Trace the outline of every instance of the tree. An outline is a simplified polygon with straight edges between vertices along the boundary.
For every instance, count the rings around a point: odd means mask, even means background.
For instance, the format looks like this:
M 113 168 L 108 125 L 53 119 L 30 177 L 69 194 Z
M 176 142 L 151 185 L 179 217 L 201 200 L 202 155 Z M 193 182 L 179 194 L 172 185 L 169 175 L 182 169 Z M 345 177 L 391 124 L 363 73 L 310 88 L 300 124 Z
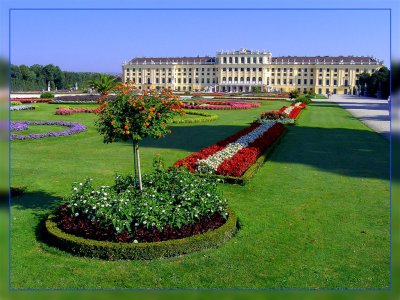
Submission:
M 116 96 L 112 101 L 108 101 L 106 95 L 99 99 L 100 105 L 98 112 L 99 117 L 96 123 L 97 129 L 104 138 L 104 143 L 111 143 L 120 140 L 126 141 L 131 139 L 133 143 L 135 179 L 139 186 L 140 190 L 143 190 L 142 184 L 140 163 L 139 146 L 139 142 L 146 137 L 161 138 L 171 131 L 166 127 L 169 120 L 179 113 L 183 114 L 181 102 L 171 92 L 171 90 L 162 90 L 160 94 L 153 90 L 149 92 L 144 91 L 140 95 L 137 89 L 126 84 L 120 83 L 115 90 Z
M 261 87 L 256 86 L 252 87 L 252 92 L 255 93 L 260 93 L 261 89 L 259 88 Z
M 99 74 L 99 75 L 96 79 L 92 80 L 89 81 L 90 86 L 91 86 L 96 89 L 99 93 L 103 95 L 107 95 L 111 90 L 113 90 L 118 80 L 114 77 L 106 74 Z
M 300 93 L 297 89 L 294 89 L 290 91 L 289 94 L 289 98 L 291 99 L 295 99 L 299 97 Z
M 360 84 L 361 89 L 361 93 L 364 93 L 366 83 L 367 85 L 370 79 L 370 74 L 366 72 L 364 72 L 358 75 L 357 74 L 358 82 L 359 86 Z

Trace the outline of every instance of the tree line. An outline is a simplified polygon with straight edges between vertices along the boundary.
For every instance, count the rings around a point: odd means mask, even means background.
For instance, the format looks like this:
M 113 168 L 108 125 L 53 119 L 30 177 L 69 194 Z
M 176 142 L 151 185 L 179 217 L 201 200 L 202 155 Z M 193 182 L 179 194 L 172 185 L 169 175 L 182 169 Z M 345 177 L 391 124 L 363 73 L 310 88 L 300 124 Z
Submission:
M 367 95 L 372 96 L 376 96 L 379 90 L 381 93 L 381 98 L 387 98 L 390 94 L 390 70 L 386 67 L 382 67 L 377 71 L 371 74 L 366 72 L 360 73 L 362 74 L 357 75 L 358 79 L 358 84 L 361 89 L 361 93 L 364 94 L 365 88 L 366 88 Z
M 44 65 L 35 64 L 29 67 L 25 65 L 11 65 L 11 72 L 10 77 L 11 91 L 38 91 L 47 90 L 49 82 L 51 90 L 69 90 L 74 88 L 76 83 L 80 90 L 88 88 L 91 81 L 96 80 L 101 73 L 89 72 L 76 72 L 62 71 L 59 67 L 52 64 Z

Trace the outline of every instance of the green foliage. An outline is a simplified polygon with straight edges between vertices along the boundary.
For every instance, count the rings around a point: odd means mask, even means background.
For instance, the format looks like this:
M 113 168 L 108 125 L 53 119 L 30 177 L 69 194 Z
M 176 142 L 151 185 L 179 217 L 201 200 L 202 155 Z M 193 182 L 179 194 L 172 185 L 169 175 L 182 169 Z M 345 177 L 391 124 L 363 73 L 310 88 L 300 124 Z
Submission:
M 296 102 L 306 102 L 304 103 L 308 104 L 312 102 L 311 95 L 309 94 L 303 94 L 299 96 L 293 101 Z
M 357 75 L 359 85 L 361 88 L 361 93 L 364 94 L 366 85 L 367 89 L 367 95 L 371 96 L 375 96 L 380 89 L 383 98 L 387 98 L 390 93 L 390 72 L 388 68 L 382 67 L 377 71 L 371 74 L 366 72 L 360 73 L 362 74 Z
M 11 106 L 22 105 L 22 102 L 18 101 L 11 101 L 10 104 Z
M 54 98 L 54 94 L 50 92 L 45 92 L 41 94 L 40 97 L 41 98 L 47 99 Z
M 232 238 L 235 234 L 237 230 L 238 222 L 236 215 L 227 207 L 228 218 L 225 224 L 218 228 L 203 234 L 194 235 L 186 238 L 172 240 L 159 242 L 145 243 L 121 243 L 90 240 L 75 236 L 61 231 L 53 220 L 53 216 L 49 216 L 45 223 L 44 236 L 48 243 L 76 255 L 110 260 L 129 259 L 140 259 L 145 260 L 171 257 L 218 247 Z
M 252 93 L 260 93 L 261 91 L 260 87 L 256 86 L 255 86 L 253 87 L 252 88 Z
M 88 84 L 98 92 L 103 95 L 106 95 L 114 89 L 117 83 L 117 79 L 113 76 L 105 74 L 99 74 L 96 78 L 89 81 Z
M 74 87 L 76 82 L 80 89 L 88 87 L 87 82 L 95 78 L 100 73 L 86 72 L 70 72 L 62 71 L 58 66 L 50 65 L 43 66 L 36 64 L 29 67 L 24 65 L 19 66 L 17 65 L 11 65 L 11 91 L 25 91 L 42 90 L 47 89 L 48 83 L 49 82 L 52 89 L 57 88 L 59 90 L 70 89 Z
M 168 225 L 179 229 L 182 225 L 195 223 L 203 217 L 210 216 L 215 212 L 226 215 L 226 201 L 218 190 L 216 180 L 207 178 L 200 178 L 185 169 L 173 168 L 167 171 L 162 170 L 160 167 L 154 172 L 143 177 L 144 188 L 142 192 L 137 189 L 134 177 L 130 175 L 124 176 L 116 174 L 114 186 L 93 187 L 91 179 L 87 179 L 82 182 L 73 184 L 71 195 L 66 199 L 71 215 L 79 215 L 89 219 L 99 221 L 102 226 L 106 227 L 111 226 L 118 232 L 126 231 L 131 232 L 141 225 L 148 229 L 155 228 L 161 230 Z
M 298 98 L 300 96 L 300 92 L 296 89 L 294 89 L 290 91 L 289 94 L 289 98 L 292 99 Z
M 154 91 L 146 92 L 145 90 L 141 96 L 136 89 L 132 89 L 129 85 L 124 85 L 122 83 L 116 91 L 116 95 L 114 100 L 109 102 L 105 101 L 100 107 L 99 118 L 96 123 L 98 130 L 104 137 L 104 143 L 110 143 L 119 140 L 131 140 L 138 141 L 146 137 L 151 137 L 160 138 L 171 132 L 167 127 L 167 123 L 175 116 L 181 113 L 181 105 L 178 99 L 169 91 L 163 91 L 159 94 Z

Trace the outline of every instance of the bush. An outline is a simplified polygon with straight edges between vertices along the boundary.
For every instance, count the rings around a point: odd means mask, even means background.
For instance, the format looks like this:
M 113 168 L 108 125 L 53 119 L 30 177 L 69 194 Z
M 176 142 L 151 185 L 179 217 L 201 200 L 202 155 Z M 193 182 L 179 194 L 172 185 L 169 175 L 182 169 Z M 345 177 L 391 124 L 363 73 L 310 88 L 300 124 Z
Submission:
M 10 104 L 12 106 L 22 105 L 22 102 L 18 101 L 11 101 Z
M 65 233 L 58 228 L 53 216 L 51 216 L 45 221 L 44 234 L 44 238 L 49 244 L 76 255 L 97 258 L 112 260 L 123 259 L 151 259 L 175 256 L 208 249 L 214 248 L 221 245 L 232 238 L 237 231 L 238 221 L 236 215 L 227 207 L 228 218 L 225 224 L 218 228 L 203 234 L 200 234 L 185 238 L 160 242 L 142 243 L 121 243 L 91 240 Z
M 172 168 L 168 171 L 158 170 L 143 177 L 143 189 L 141 193 L 132 175 L 124 176 L 116 174 L 114 186 L 102 186 L 97 188 L 93 187 L 91 179 L 87 179 L 82 182 L 73 184 L 71 195 L 67 199 L 67 206 L 71 216 L 88 219 L 98 222 L 103 229 L 110 227 L 118 233 L 127 233 L 134 235 L 138 228 L 144 228 L 148 230 L 162 230 L 167 226 L 179 229 L 182 225 L 195 223 L 205 216 L 210 216 L 216 212 L 225 217 L 227 216 L 226 207 L 226 201 L 218 190 L 216 181 L 209 178 L 200 178 L 185 169 Z
M 299 102 L 303 102 L 307 104 L 311 103 L 312 102 L 311 97 L 312 96 L 308 94 L 305 94 L 301 95 L 294 100 L 295 103 Z
M 298 98 L 300 96 L 300 92 L 296 89 L 292 90 L 289 92 L 289 98 L 292 99 Z
M 54 98 L 54 94 L 50 92 L 45 92 L 41 94 L 40 97 L 41 98 L 47 99 Z

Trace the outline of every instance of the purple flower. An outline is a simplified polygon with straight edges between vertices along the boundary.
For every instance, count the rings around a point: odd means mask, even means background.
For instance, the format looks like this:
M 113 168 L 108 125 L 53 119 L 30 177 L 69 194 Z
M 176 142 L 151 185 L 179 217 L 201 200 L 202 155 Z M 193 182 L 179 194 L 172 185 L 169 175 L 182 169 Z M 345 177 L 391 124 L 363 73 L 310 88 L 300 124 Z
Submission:
M 11 134 L 10 137 L 11 140 L 16 140 L 35 139 L 49 137 L 54 137 L 65 136 L 79 133 L 86 130 L 85 126 L 79 123 L 73 122 L 51 121 L 46 122 L 44 121 L 20 121 L 16 122 L 10 122 L 10 131 L 19 131 L 28 129 L 28 125 L 57 125 L 69 127 L 67 130 L 58 132 L 50 132 L 38 134 L 21 135 L 15 134 Z

